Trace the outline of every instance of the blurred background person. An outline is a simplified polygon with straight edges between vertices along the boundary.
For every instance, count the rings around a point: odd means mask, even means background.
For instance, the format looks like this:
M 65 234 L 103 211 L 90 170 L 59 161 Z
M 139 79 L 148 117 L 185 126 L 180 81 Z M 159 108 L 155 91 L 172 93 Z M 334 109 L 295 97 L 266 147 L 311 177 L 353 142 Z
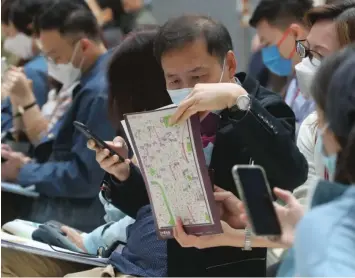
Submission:
M 102 29 L 104 39 L 108 49 L 118 45 L 124 36 L 141 25 L 145 25 L 156 24 L 157 22 L 153 16 L 150 7 L 151 2 L 146 2 L 142 0 L 87 0 L 87 3 L 97 19 Z
M 5 34 L 4 49 L 20 59 L 16 66 L 21 66 L 26 78 L 31 85 L 37 103 L 41 108 L 47 100 L 47 96 L 49 91 L 49 84 L 47 76 L 47 64 L 45 58 L 40 55 L 40 50 L 36 42 L 33 29 L 32 22 L 34 15 L 33 10 L 29 10 L 28 6 L 38 7 L 45 1 L 35 0 L 29 0 L 25 2 L 14 0 L 3 0 L 1 10 L 2 33 Z M 2 132 L 9 130 L 12 126 L 12 120 L 13 116 L 18 114 L 19 110 L 26 110 L 32 107 L 26 107 L 32 103 L 22 103 L 22 92 L 17 92 L 17 98 L 21 102 L 12 103 L 7 85 L 5 74 L 2 84 L 2 94 L 8 96 L 2 100 L 1 109 L 1 124 Z
M 152 25 L 157 24 L 157 20 L 154 17 L 150 8 L 151 2 L 146 0 L 119 0 L 122 6 L 124 11 L 124 13 L 120 19 L 120 26 L 124 34 L 128 33 L 132 30 L 142 25 Z
M 350 44 L 355 42 L 355 0 L 336 1 L 336 3 L 317 7 L 308 12 L 305 19 L 311 28 L 306 40 L 297 42 L 298 53 L 303 60 L 307 60 L 308 63 L 313 63 L 319 65 L 324 58 L 331 55 Z M 318 139 L 318 118 L 317 113 L 311 113 L 305 120 L 301 126 L 297 141 L 297 145 L 308 161 L 309 169 L 307 182 L 302 186 L 298 188 L 294 191 L 294 195 L 304 203 L 309 188 L 318 178 L 334 181 L 334 169 L 329 169 L 329 166 L 323 165 L 320 153 L 316 151 L 317 147 L 320 143 Z M 319 67 L 313 67 L 309 70 L 305 70 L 295 67 L 298 72 L 299 82 L 302 87 L 309 92 L 311 91 L 311 86 L 313 78 Z M 325 79 L 322 84 L 328 84 L 331 80 Z
M 78 80 L 80 85 L 72 93 L 73 100 L 62 119 L 56 122 L 46 136 L 42 138 L 35 151 L 35 159 L 32 160 L 20 153 L 9 150 L 2 150 L 2 155 L 7 161 L 2 164 L 2 181 L 14 182 L 24 186 L 35 185 L 40 197 L 32 202 L 20 205 L 18 217 L 23 219 L 41 223 L 51 220 L 55 220 L 84 231 L 89 231 L 103 223 L 103 209 L 97 196 L 103 174 L 92 153 L 87 149 L 85 137 L 73 127 L 73 122 L 78 121 L 87 125 L 90 130 L 104 139 L 113 138 L 114 130 L 108 121 L 107 108 L 107 86 L 104 69 L 112 53 L 107 51 L 100 37 L 100 30 L 96 20 L 92 13 L 82 5 L 69 0 L 47 2 L 42 12 L 33 23 L 42 47 L 43 54 L 61 79 L 64 87 Z
M 110 48 L 117 46 L 122 40 L 123 33 L 120 27 L 119 20 L 122 15 L 123 15 L 124 11 L 120 1 L 116 0 L 87 0 L 87 3 L 95 16 L 98 22 L 102 29 L 102 33 L 107 47 Z
M 310 113 L 314 111 L 314 103 L 310 98 L 300 92 L 294 72 L 294 66 L 301 61 L 299 57 L 296 53 L 295 44 L 295 40 L 305 39 L 309 30 L 303 21 L 304 14 L 313 7 L 313 0 L 261 0 L 252 14 L 250 21 L 250 25 L 255 28 L 259 37 L 262 48 L 261 53 L 264 65 L 274 74 L 284 77 L 288 77 L 289 81 L 284 94 L 286 103 L 291 107 L 295 114 L 297 125 L 297 129 L 302 122 Z

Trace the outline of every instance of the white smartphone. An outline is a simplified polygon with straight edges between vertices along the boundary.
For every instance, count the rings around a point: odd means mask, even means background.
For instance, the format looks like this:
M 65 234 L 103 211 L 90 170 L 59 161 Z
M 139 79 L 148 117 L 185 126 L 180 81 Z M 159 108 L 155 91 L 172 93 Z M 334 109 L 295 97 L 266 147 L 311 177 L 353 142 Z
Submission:
M 244 204 L 254 234 L 264 236 L 277 236 L 281 235 L 281 228 L 273 203 L 273 197 L 264 169 L 257 165 L 235 165 L 232 170 L 232 174 L 240 197 Z

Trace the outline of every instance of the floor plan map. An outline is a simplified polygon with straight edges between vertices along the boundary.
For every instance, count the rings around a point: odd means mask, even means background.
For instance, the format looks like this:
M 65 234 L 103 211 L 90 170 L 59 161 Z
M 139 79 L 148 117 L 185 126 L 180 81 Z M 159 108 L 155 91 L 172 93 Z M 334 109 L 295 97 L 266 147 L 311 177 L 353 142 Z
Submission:
M 191 120 L 182 125 L 170 126 L 169 121 L 170 117 L 176 108 L 170 108 L 156 111 L 126 115 L 126 122 L 142 174 L 144 177 L 154 211 L 157 225 L 161 237 L 171 237 L 171 228 L 175 225 L 175 221 L 178 216 L 182 219 L 188 233 L 197 234 L 215 233 L 220 232 L 218 228 L 220 224 L 217 216 L 217 222 L 213 198 L 212 187 L 206 176 L 206 172 L 204 162 L 201 158 L 202 146 L 200 146 L 200 156 L 195 143 L 200 141 L 199 133 L 194 137 L 193 132 L 194 128 L 199 128 L 199 123 L 197 119 L 197 127 L 193 127 Z

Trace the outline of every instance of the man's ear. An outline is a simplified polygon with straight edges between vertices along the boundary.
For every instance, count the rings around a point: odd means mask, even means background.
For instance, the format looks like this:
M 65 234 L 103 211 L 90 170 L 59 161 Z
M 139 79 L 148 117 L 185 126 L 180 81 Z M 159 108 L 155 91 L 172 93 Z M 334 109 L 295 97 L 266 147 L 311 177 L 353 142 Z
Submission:
M 294 38 L 296 40 L 303 40 L 307 38 L 308 30 L 305 26 L 301 25 L 302 24 L 293 23 L 292 25 L 291 23 L 290 30 L 291 30 L 290 33 Z
M 226 58 L 226 65 L 225 65 L 228 72 L 229 79 L 233 79 L 237 71 L 237 61 L 234 52 L 231 50 L 230 49 L 227 53 Z
M 80 40 L 81 47 L 80 47 L 83 53 L 85 53 L 89 48 L 91 44 L 91 41 L 89 39 L 85 38 L 84 38 Z

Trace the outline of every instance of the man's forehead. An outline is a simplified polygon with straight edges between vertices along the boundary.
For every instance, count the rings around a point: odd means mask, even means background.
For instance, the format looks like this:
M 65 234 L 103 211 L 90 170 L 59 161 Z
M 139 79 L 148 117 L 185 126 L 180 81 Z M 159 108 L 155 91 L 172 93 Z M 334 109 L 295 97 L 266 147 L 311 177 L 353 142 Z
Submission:
M 177 71 L 182 72 L 195 72 L 207 69 L 215 62 L 218 62 L 218 58 L 208 53 L 206 43 L 203 41 L 195 41 L 197 42 L 190 43 L 183 47 L 166 52 L 162 57 L 162 64 L 164 69 L 166 73 L 173 74 Z
M 69 44 L 68 39 L 64 38 L 58 31 L 54 30 L 50 30 L 48 31 L 41 31 L 39 37 L 40 42 L 42 46 L 44 52 L 52 52 L 62 48 Z
M 257 24 L 256 29 L 257 33 L 259 37 L 261 45 L 262 44 L 272 42 L 276 39 L 280 38 L 278 37 L 284 32 L 279 27 L 272 25 L 266 20 L 262 20 Z

